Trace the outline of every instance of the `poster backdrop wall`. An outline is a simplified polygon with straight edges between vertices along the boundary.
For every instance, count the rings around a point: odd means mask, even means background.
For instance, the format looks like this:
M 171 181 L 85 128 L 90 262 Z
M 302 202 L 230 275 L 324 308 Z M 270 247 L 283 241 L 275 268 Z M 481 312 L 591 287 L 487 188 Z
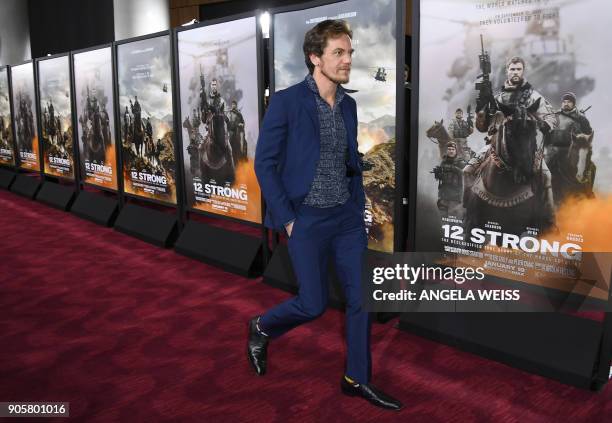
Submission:
M 11 116 L 8 71 L 8 67 L 2 67 L 0 70 L 0 164 L 12 166 L 15 164 L 15 159 L 13 143 L 12 117 Z
M 275 14 L 273 20 L 274 66 L 274 90 L 278 91 L 303 80 L 308 72 L 305 64 L 302 49 L 304 34 L 322 20 L 335 18 L 347 20 L 353 32 L 353 46 L 355 50 L 350 80 L 344 87 L 356 91 L 350 94 L 356 100 L 359 123 L 358 130 L 359 151 L 365 154 L 364 159 L 373 165 L 373 169 L 364 173 L 364 184 L 366 195 L 366 225 L 369 235 L 369 248 L 384 251 L 393 251 L 394 225 L 395 166 L 396 88 L 396 0 L 350 0 L 342 2 L 296 11 Z
M 259 108 L 256 36 L 257 32 L 257 22 L 255 16 L 178 32 L 178 46 L 183 152 L 188 206 L 193 209 L 209 212 L 261 224 L 261 196 L 254 169 L 254 156 L 259 127 Z
M 565 276 L 574 277 L 583 271 L 581 251 L 610 251 L 611 243 L 602 229 L 612 212 L 612 169 L 609 165 L 612 97 L 612 82 L 609 76 L 610 60 L 603 52 L 612 41 L 607 17 L 608 3 L 603 0 L 572 2 L 561 0 L 516 2 L 421 0 L 417 210 L 417 249 L 424 251 L 445 251 L 485 265 L 489 272 L 500 276 L 547 286 L 551 281 Z M 582 282 L 568 288 L 579 293 L 606 297 L 606 290 Z M 487 76 L 491 84 L 491 92 L 487 93 Z
M 39 145 L 37 125 L 38 124 L 35 100 L 34 70 L 32 61 L 23 64 L 11 67 L 11 78 L 13 97 L 14 119 L 14 125 L 16 140 L 15 146 L 18 153 L 19 163 L 19 167 L 23 169 L 38 171 L 40 170 L 39 154 Z
M 117 166 L 115 144 L 115 129 L 113 83 L 112 50 L 110 46 L 99 49 L 78 53 L 73 56 L 78 138 L 82 179 L 86 182 L 104 188 L 117 189 Z
M 38 61 L 38 83 L 41 119 L 41 123 L 44 161 L 44 172 L 49 175 L 74 179 L 74 162 L 73 139 L 71 93 L 69 59 L 67 55 L 55 58 Z
M 174 151 L 171 61 L 171 47 L 169 34 L 117 45 L 117 59 L 119 98 L 124 185 L 124 193 L 175 205 L 177 200 L 176 181 L 176 161 Z

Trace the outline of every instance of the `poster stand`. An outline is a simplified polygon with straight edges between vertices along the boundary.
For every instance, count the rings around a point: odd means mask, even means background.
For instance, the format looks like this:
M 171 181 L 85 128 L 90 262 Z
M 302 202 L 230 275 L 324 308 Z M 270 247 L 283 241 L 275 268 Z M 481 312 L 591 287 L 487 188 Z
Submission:
M 601 335 L 599 341 L 599 350 L 596 358 L 593 379 L 591 386 L 591 390 L 600 390 L 606 385 L 610 378 L 612 369 L 612 314 L 608 308 L 604 314 L 603 320 L 601 323 Z M 612 304 L 612 287 L 608 294 L 608 305 Z M 611 273 L 608 286 L 612 286 L 612 271 Z
M 71 211 L 74 214 L 80 217 L 94 222 L 101 225 L 109 227 L 113 226 L 118 214 L 118 207 L 119 207 L 117 199 L 107 197 L 83 190 L 84 191 L 80 191 L 72 206 Z
M 490 313 L 448 312 L 444 313 L 403 313 L 400 317 L 398 328 L 432 340 L 446 344 L 532 373 L 537 374 L 585 389 L 599 390 L 608 382 L 612 353 L 612 319 L 609 312 L 605 312 L 604 321 L 600 322 L 562 313 Z M 419 80 L 415 77 L 412 82 L 410 155 L 413 159 L 410 174 L 410 200 L 408 249 L 414 251 L 416 243 L 416 189 L 417 183 Z M 412 55 L 412 75 L 419 75 L 420 1 L 414 1 L 412 12 L 413 35 Z
M 78 172 L 80 183 L 80 189 L 74 202 L 71 209 L 72 213 L 82 218 L 107 227 L 113 226 L 119 212 L 120 200 L 120 195 L 118 190 L 104 187 L 91 183 L 86 182 L 85 179 L 81 157 L 80 144 L 75 137 L 75 144 L 79 147 L 74 159 L 78 161 Z M 112 87 L 112 97 L 111 104 L 115 104 L 114 99 L 116 98 L 115 89 L 116 72 L 115 63 L 114 45 L 111 43 L 87 48 L 71 52 L 70 57 L 70 64 L 72 76 L 71 80 L 73 96 L 73 127 L 78 137 L 79 131 L 79 125 L 77 101 L 77 93 L 75 67 L 75 55 L 102 49 L 110 47 L 111 57 Z M 120 147 L 118 142 L 117 131 L 113 135 L 115 138 L 115 171 L 118 172 L 121 167 Z M 85 190 L 85 186 L 93 188 L 98 192 L 89 191 Z M 117 188 L 120 189 L 121 178 L 117 178 Z M 114 112 L 113 119 L 116 119 Z
M 15 176 L 13 181 L 8 188 L 12 192 L 33 200 L 41 186 L 41 169 L 42 165 L 39 163 L 38 169 L 33 168 L 27 170 L 20 167 L 20 159 L 17 150 L 17 142 L 16 139 L 14 144 L 15 150 L 15 166 L 14 168 Z M 13 95 L 13 68 L 21 65 L 32 64 L 33 91 L 34 99 L 33 99 L 36 112 L 38 118 L 38 97 L 36 76 L 35 67 L 32 60 L 28 60 L 21 63 L 13 65 L 9 68 L 9 89 L 11 101 L 12 130 L 16 133 L 16 126 L 14 120 L 16 113 L 15 106 L 12 101 Z M 41 156 L 39 149 L 38 155 L 39 161 Z M 37 125 L 37 121 L 33 124 Z
M 262 265 L 263 244 L 262 239 L 195 221 L 188 220 L 175 246 L 175 251 L 180 254 L 211 264 L 233 273 L 248 277 L 255 277 L 261 275 Z
M 36 200 L 64 211 L 70 210 L 75 197 L 75 187 L 61 184 L 47 180 L 44 180 L 42 185 L 36 196 Z
M 116 220 L 114 228 L 116 230 L 150 243 L 165 248 L 167 248 L 173 245 L 178 235 L 178 223 L 175 215 L 166 213 L 160 211 L 130 203 L 123 207 Z
M 16 172 L 14 166 L 16 158 L 14 156 L 15 154 L 14 141 L 11 145 L 13 158 L 12 163 L 7 163 L 5 162 L 0 164 L 0 188 L 6 189 L 8 190 L 13 182 L 16 176 Z M 9 111 L 11 122 L 11 134 L 15 133 L 14 132 L 12 122 L 12 116 L 14 116 L 12 104 L 12 96 L 10 66 L 2 66 L 0 70 L 4 69 L 6 73 L 7 83 L 7 92 L 9 100 Z
M 34 64 L 36 103 L 38 119 L 38 136 L 40 141 L 42 186 L 36 195 L 35 199 L 45 204 L 64 211 L 69 211 L 74 201 L 75 195 L 80 189 L 79 185 L 78 168 L 79 165 L 76 138 L 72 135 L 73 167 L 73 178 L 60 177 L 45 173 L 44 165 L 45 149 L 45 144 L 43 141 L 42 112 L 40 102 L 40 80 L 39 76 L 40 72 L 39 66 L 41 61 L 51 60 L 62 57 L 68 57 L 68 62 L 70 57 L 68 53 L 62 53 L 51 56 L 35 59 Z M 70 102 L 72 130 L 74 134 L 74 96 L 73 85 L 72 68 L 69 64 L 68 76 L 71 94 Z M 70 185 L 60 183 L 60 179 L 70 184 Z
M 0 167 L 0 188 L 6 189 L 8 190 L 15 179 L 16 175 L 16 173 L 11 169 L 3 167 Z
M 450 313 L 405 313 L 400 316 L 399 328 L 429 339 L 442 343 L 537 374 L 585 389 L 599 389 L 607 380 L 607 375 L 603 381 L 596 367 L 600 362 L 604 369 L 606 360 L 602 360 L 602 340 L 607 339 L 609 344 L 610 333 L 604 330 L 605 325 L 591 320 L 559 313 Z M 607 371 L 610 367 L 610 355 L 608 346 Z
M 260 224 L 255 224 L 234 218 L 185 207 L 181 214 L 181 218 L 185 222 L 185 226 L 178 239 L 175 246 L 175 251 L 180 254 L 221 268 L 229 272 L 248 277 L 257 277 L 262 274 L 268 255 L 268 249 L 267 244 L 263 242 L 266 233 L 264 229 L 260 238 L 205 223 L 199 222 L 191 218 L 192 214 L 203 215 L 214 219 L 229 220 L 251 226 L 264 227 Z M 173 46 L 175 59 L 173 69 L 177 83 L 175 116 L 177 116 L 175 130 L 179 137 L 181 146 L 189 140 L 183 139 L 180 121 L 181 112 L 180 107 L 181 101 L 179 79 L 178 33 L 184 31 L 232 21 L 250 17 L 258 18 L 258 11 L 246 13 L 203 22 L 185 27 L 175 28 L 173 32 Z M 259 102 L 259 121 L 261 121 L 263 108 L 262 53 L 262 37 L 259 25 L 257 25 L 256 38 L 258 86 L 257 87 Z M 182 164 L 178 168 L 182 181 L 186 180 L 185 173 L 183 148 L 179 148 L 177 162 Z M 186 189 L 182 189 L 183 204 L 188 205 Z
M 119 177 L 119 213 L 114 223 L 114 229 L 118 231 L 158 246 L 168 248 L 174 245 L 183 226 L 179 217 L 182 211 L 181 195 L 177 194 L 177 205 L 169 204 L 163 201 L 142 197 L 137 194 L 125 193 L 125 177 Z M 123 175 L 124 163 L 122 148 L 121 126 L 119 96 L 119 77 L 118 50 L 120 45 L 168 35 L 172 46 L 172 39 L 170 30 L 159 32 L 123 40 L 114 43 L 113 56 L 115 121 L 116 145 L 121 154 L 117 154 L 119 172 Z M 176 131 L 176 78 L 174 74 L 174 64 L 175 60 L 174 51 L 171 46 L 170 57 L 173 101 L 172 106 L 174 131 Z M 176 159 L 177 172 L 176 187 L 178 193 L 182 184 L 179 160 Z M 177 158 L 179 149 L 176 135 L 174 135 L 174 154 Z M 143 203 L 140 205 L 127 200 L 131 198 Z M 169 211 L 167 212 L 155 207 L 155 204 Z M 109 202 L 107 212 L 110 212 L 111 206 Z M 172 208 L 175 212 L 169 212 Z
M 10 187 L 10 191 L 23 196 L 30 199 L 34 199 L 37 193 L 40 188 L 41 182 L 38 174 L 30 173 L 18 173 L 15 178 L 14 181 Z

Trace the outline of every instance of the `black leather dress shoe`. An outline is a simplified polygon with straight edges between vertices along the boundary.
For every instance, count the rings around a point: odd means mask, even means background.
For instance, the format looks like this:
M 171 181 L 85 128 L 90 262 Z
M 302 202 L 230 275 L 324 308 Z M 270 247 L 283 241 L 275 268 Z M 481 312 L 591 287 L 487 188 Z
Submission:
M 371 384 L 364 384 L 352 385 L 343 377 L 341 384 L 342 393 L 348 396 L 358 396 L 365 399 L 374 405 L 379 407 L 396 411 L 400 410 L 403 406 L 401 402 L 389 396 L 378 389 Z
M 250 363 L 258 375 L 264 375 L 266 371 L 267 357 L 268 336 L 261 334 L 257 327 L 258 316 L 249 321 L 248 328 L 248 333 L 247 352 Z

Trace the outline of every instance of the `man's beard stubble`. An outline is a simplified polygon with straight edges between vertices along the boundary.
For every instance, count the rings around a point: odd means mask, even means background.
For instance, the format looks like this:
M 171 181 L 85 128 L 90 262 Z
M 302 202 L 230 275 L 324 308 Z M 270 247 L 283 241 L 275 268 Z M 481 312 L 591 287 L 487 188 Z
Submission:
M 321 67 L 320 70 L 322 74 L 323 75 L 331 81 L 335 83 L 336 84 L 344 84 L 349 82 L 350 76 L 350 69 L 345 80 L 341 80 L 337 78 L 335 78 L 331 76 Z
M 522 78 L 514 79 L 516 78 L 510 78 L 509 83 L 515 86 L 521 86 L 523 83 L 524 79 Z

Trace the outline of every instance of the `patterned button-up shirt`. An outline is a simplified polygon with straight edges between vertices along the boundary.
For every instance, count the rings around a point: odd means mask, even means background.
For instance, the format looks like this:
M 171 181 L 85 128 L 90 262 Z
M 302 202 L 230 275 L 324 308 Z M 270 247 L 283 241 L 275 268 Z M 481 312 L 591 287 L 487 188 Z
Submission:
M 347 174 L 348 143 L 346 130 L 340 106 L 345 94 L 344 88 L 338 86 L 333 108 L 320 96 L 316 82 L 310 73 L 306 78 L 306 83 L 315 96 L 320 126 L 320 156 L 314 179 L 311 185 L 310 190 L 303 203 L 310 206 L 320 208 L 326 208 L 344 204 L 350 197 Z

